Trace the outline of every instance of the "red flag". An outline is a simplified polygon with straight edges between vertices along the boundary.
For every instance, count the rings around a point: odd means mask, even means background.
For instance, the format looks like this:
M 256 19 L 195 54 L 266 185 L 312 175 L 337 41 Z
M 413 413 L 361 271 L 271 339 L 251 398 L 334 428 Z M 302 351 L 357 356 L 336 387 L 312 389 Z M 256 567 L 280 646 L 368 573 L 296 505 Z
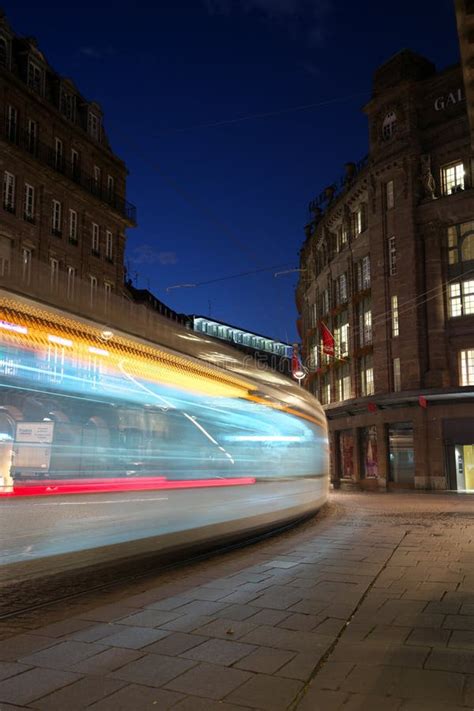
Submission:
M 333 335 L 328 328 L 325 323 L 321 321 L 320 324 L 320 328 L 323 344 L 323 353 L 330 356 L 334 357 L 335 351 L 335 340 Z
M 426 398 L 422 395 L 419 395 L 418 402 L 419 402 L 419 406 L 425 409 L 427 408 L 427 402 Z
M 377 404 L 373 402 L 369 402 L 367 405 L 367 408 L 369 412 L 373 413 L 377 411 Z

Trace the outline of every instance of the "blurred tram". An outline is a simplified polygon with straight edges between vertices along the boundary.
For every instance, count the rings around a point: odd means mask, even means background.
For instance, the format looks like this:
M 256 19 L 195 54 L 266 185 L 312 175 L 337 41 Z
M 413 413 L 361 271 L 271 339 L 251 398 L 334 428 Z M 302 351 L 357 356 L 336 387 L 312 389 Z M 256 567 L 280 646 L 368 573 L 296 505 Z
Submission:
M 7 496 L 169 488 L 226 487 L 244 486 L 258 494 L 263 483 L 279 484 L 288 505 L 279 503 L 274 515 L 275 522 L 318 509 L 326 500 L 328 489 L 328 448 L 326 419 L 318 402 L 289 378 L 267 369 L 260 369 L 238 350 L 170 322 L 162 325 L 154 343 L 0 290 L 0 492 Z

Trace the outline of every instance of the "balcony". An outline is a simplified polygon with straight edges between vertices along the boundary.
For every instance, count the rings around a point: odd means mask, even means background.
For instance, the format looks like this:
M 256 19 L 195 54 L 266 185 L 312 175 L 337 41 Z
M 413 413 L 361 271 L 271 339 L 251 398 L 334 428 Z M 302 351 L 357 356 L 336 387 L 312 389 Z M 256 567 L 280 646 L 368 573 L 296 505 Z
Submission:
M 0 137 L 32 156 L 37 160 L 74 182 L 87 192 L 109 206 L 123 217 L 132 225 L 136 225 L 136 207 L 115 193 L 111 193 L 110 189 L 104 189 L 96 183 L 93 177 L 84 171 L 74 163 L 69 162 L 55 152 L 54 148 L 38 141 L 36 136 L 23 130 L 18 130 L 16 126 L 4 126 L 0 124 Z

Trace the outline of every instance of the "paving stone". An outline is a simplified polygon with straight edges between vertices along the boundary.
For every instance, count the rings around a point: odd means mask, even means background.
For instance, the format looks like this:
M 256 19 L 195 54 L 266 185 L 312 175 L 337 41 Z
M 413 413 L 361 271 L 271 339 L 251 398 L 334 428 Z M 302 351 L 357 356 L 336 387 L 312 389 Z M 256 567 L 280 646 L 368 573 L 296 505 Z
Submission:
M 330 659 L 324 663 L 314 678 L 311 685 L 317 688 L 335 690 L 339 689 L 340 685 L 349 674 L 355 665 L 353 662 L 336 662 L 330 661 Z
M 139 659 L 128 664 L 113 672 L 108 675 L 110 678 L 119 679 L 133 683 L 158 687 L 162 686 L 171 680 L 195 666 L 196 662 L 186 659 L 172 657 L 156 654 L 147 654 Z
M 297 680 L 280 678 L 264 674 L 258 674 L 247 681 L 226 697 L 227 701 L 268 711 L 275 711 L 286 709 L 303 687 L 303 683 Z
M 272 674 L 282 667 L 295 657 L 295 653 L 281 650 L 263 647 L 259 647 L 235 664 L 235 668 L 241 669 L 254 672 L 268 674 Z
M 39 650 L 51 647 L 57 644 L 57 640 L 53 638 L 30 634 L 22 634 L 9 638 L 0 642 L 0 660 L 5 661 L 13 661 Z
M 88 658 L 78 663 L 75 663 L 72 668 L 68 668 L 68 670 L 75 671 L 82 674 L 88 674 L 101 676 L 117 669 L 143 656 L 143 652 L 129 649 L 119 648 L 112 647 L 98 654 Z
M 372 628 L 365 638 L 369 642 L 379 641 L 403 644 L 410 632 L 411 631 L 403 627 L 400 627 L 388 625 L 377 625 Z M 345 632 L 342 640 L 345 642 L 348 640 Z
M 34 702 L 35 708 L 62 711 L 66 709 L 69 711 L 83 709 L 96 702 L 106 697 L 126 685 L 126 682 L 99 677 L 87 677 L 65 687 Z
M 322 621 L 322 618 L 314 615 L 307 615 L 299 613 L 292 613 L 277 625 L 284 629 L 288 629 L 298 631 L 310 631 L 317 627 Z
M 431 653 L 425 664 L 426 669 L 438 669 L 448 671 L 463 673 L 470 673 L 474 672 L 474 650 L 466 650 L 447 648 L 444 649 L 434 648 Z
M 103 623 L 91 626 L 89 622 L 87 627 L 81 630 L 76 631 L 68 635 L 69 639 L 85 642 L 95 642 L 109 635 L 118 629 L 113 623 Z
M 321 649 L 315 652 L 308 652 L 296 654 L 292 660 L 274 673 L 279 676 L 306 681 L 311 677 L 316 667 L 327 650 L 327 647 L 322 647 Z
M 20 664 L 15 662 L 0 662 L 0 681 L 14 676 L 17 674 L 27 671 L 30 667 L 24 664 Z
M 147 609 L 117 620 L 116 624 L 125 625 L 129 625 L 135 627 L 147 627 L 151 628 L 160 626 L 164 623 L 168 622 L 180 616 L 180 613 L 176 611 L 167 611 L 163 610 Z
M 255 615 L 256 611 L 255 607 L 248 605 L 244 605 L 235 604 L 224 607 L 224 609 L 214 614 L 216 618 L 223 617 L 227 619 L 236 621 L 245 620 Z
M 465 677 L 461 674 L 436 670 L 416 669 L 405 669 L 401 671 L 399 688 L 403 690 L 404 697 L 422 700 L 432 700 L 436 702 L 444 702 L 462 705 L 463 689 L 465 681 Z
M 216 700 L 224 698 L 235 689 L 251 678 L 251 673 L 236 669 L 201 663 L 178 677 L 166 685 L 166 688 L 187 694 L 190 694 Z
M 248 618 L 250 623 L 256 626 L 263 625 L 277 625 L 288 617 L 289 615 L 288 611 L 283 611 L 270 609 L 266 610 L 260 610 L 250 618 Z M 254 612 L 256 609 L 254 607 Z
M 165 638 L 143 648 L 144 652 L 149 653 L 162 654 L 170 656 L 174 656 L 179 655 L 207 641 L 207 637 L 196 634 L 178 633 L 171 633 Z
M 234 639 L 239 639 L 258 627 L 250 621 L 237 621 L 225 619 L 216 619 L 201 627 L 199 627 L 194 631 L 198 634 L 210 637 L 214 637 L 233 640 Z
M 147 609 L 155 609 L 167 611 L 171 611 L 193 600 L 192 594 L 188 593 L 185 593 L 161 599 L 156 601 L 149 605 L 147 605 Z
M 215 701 L 194 696 L 187 696 L 186 698 L 173 707 L 173 711 L 248 711 L 248 707 L 239 706 L 221 701 Z
M 255 650 L 255 646 L 221 639 L 212 639 L 183 653 L 182 656 L 194 660 L 218 664 L 226 666 L 230 666 Z
M 370 710 L 383 711 L 398 711 L 401 707 L 403 700 L 402 698 L 386 697 L 388 696 L 365 694 L 351 694 L 345 702 L 343 707 L 344 711 L 366 711 Z
M 355 664 L 361 664 L 366 663 L 374 666 L 378 665 L 402 667 L 422 667 L 430 651 L 429 647 L 399 645 L 399 644 L 388 642 L 374 642 L 364 641 L 363 643 L 349 644 L 342 642 L 339 643 L 331 656 L 331 661 L 351 662 Z
M 185 604 L 178 608 L 176 608 L 174 612 L 179 612 L 179 615 L 187 614 L 192 615 L 208 615 L 210 616 L 224 609 L 230 602 L 220 602 L 196 600 Z
M 344 704 L 349 695 L 346 693 L 335 691 L 318 689 L 310 687 L 299 703 L 296 707 L 297 711 L 339 711 L 344 708 Z
M 71 634 L 83 629 L 90 627 L 90 622 L 78 618 L 74 619 L 62 620 L 40 628 L 32 632 L 32 634 L 38 634 L 42 636 L 56 638 Z
M 35 668 L 0 682 L 0 702 L 16 704 L 20 706 L 27 704 L 45 695 L 53 692 L 81 678 L 79 674 L 55 670 Z
M 114 632 L 100 640 L 104 645 L 118 647 L 133 649 L 140 649 L 158 640 L 168 636 L 169 632 L 165 630 L 151 629 L 143 627 L 129 627 L 124 625 L 123 628 L 117 625 Z
M 467 630 L 474 631 L 474 616 L 460 615 L 448 615 L 445 619 L 443 626 L 448 629 Z
M 105 699 L 96 703 L 89 707 L 95 711 L 144 711 L 148 709 L 155 711 L 165 711 L 175 705 L 183 696 L 175 692 L 133 684 L 125 687 L 109 696 Z
M 54 647 L 41 650 L 25 657 L 19 658 L 22 663 L 33 666 L 39 666 L 48 668 L 61 670 L 70 668 L 83 660 L 93 656 L 107 649 L 106 646 L 93 643 L 89 644 L 75 641 L 65 641 L 57 643 Z
M 400 708 L 401 711 L 470 711 L 464 706 L 442 703 L 437 703 L 433 701 L 424 702 L 417 699 L 418 700 L 404 700 Z
M 451 635 L 449 639 L 448 647 L 469 649 L 474 650 L 474 631 L 468 631 L 454 630 Z M 445 631 L 449 634 L 449 630 Z
M 329 638 L 309 632 L 300 632 L 262 625 L 251 631 L 243 637 L 241 637 L 240 641 L 251 644 L 259 645 L 299 652 L 312 652 L 327 645 Z
M 215 616 L 197 615 L 187 614 L 163 624 L 161 626 L 162 630 L 188 632 L 192 632 L 215 620 Z
M 99 622 L 110 622 L 124 617 L 130 614 L 130 606 L 118 603 L 114 603 L 97 607 L 90 610 L 84 611 L 79 614 L 79 618 Z
M 404 644 L 413 645 L 418 645 L 431 647 L 438 646 L 446 646 L 452 632 L 449 630 L 437 628 L 414 628 L 409 634 Z

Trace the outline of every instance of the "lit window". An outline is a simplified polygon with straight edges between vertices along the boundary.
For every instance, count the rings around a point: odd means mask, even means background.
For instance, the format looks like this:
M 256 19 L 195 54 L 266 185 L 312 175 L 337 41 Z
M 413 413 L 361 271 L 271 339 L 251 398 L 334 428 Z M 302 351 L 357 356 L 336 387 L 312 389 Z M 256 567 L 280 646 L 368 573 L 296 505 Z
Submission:
M 30 61 L 28 65 L 28 86 L 34 91 L 42 95 L 43 79 L 43 72 L 41 68 L 34 62 Z
M 353 215 L 353 232 L 354 236 L 358 235 L 365 229 L 364 220 L 364 209 L 362 204 L 356 211 Z
M 474 349 L 460 351 L 460 386 L 470 386 L 474 385 Z
M 56 236 L 60 236 L 62 231 L 62 203 L 56 200 L 52 200 L 52 231 Z
M 367 355 L 367 356 L 360 358 L 360 365 L 359 372 L 360 376 L 361 392 L 361 396 L 365 397 L 374 393 L 374 376 L 372 359 L 372 355 Z
M 391 110 L 384 118 L 382 124 L 382 138 L 385 140 L 389 140 L 394 134 L 396 129 L 397 121 L 397 117 L 395 112 Z
M 113 256 L 113 236 L 111 231 L 107 230 L 106 233 L 106 258 L 110 261 L 112 260 Z
M 386 209 L 389 210 L 393 208 L 394 206 L 394 182 L 395 181 L 391 180 L 386 183 Z
M 29 285 L 31 278 L 32 250 L 28 248 L 22 248 L 22 278 L 25 283 Z
M 35 188 L 29 184 L 25 183 L 24 202 L 24 218 L 26 221 L 33 222 L 35 215 Z
M 448 262 L 450 266 L 463 262 L 474 261 L 474 221 L 450 226 L 447 233 L 448 237 Z
M 358 304 L 358 320 L 359 342 L 359 347 L 364 347 L 372 343 L 372 325 L 371 302 L 369 298 L 365 298 Z
M 392 333 L 392 337 L 399 337 L 399 321 L 398 300 L 398 296 L 395 295 L 391 297 L 391 313 Z
M 13 213 L 15 212 L 15 190 L 16 180 L 14 175 L 6 171 L 5 171 L 4 175 L 3 188 L 3 206 L 6 211 Z
M 474 314 L 474 279 L 470 279 L 449 284 L 448 290 L 449 300 L 449 317 L 455 317 Z
M 89 110 L 88 117 L 88 132 L 90 136 L 96 140 L 99 140 L 100 136 L 100 120 L 98 116 L 93 112 Z
M 393 375 L 393 388 L 395 392 L 399 392 L 401 389 L 401 377 L 400 358 L 394 358 L 392 363 Z
M 336 283 L 336 304 L 340 305 L 347 302 L 348 298 L 347 283 L 347 274 L 343 273 L 337 278 Z
M 464 180 L 465 172 L 463 162 L 454 163 L 444 167 L 441 169 L 443 194 L 447 195 L 464 190 Z
M 321 297 L 321 311 L 322 315 L 327 315 L 329 311 L 329 291 L 330 290 L 326 289 L 322 292 Z
M 100 235 L 99 225 L 95 224 L 97 223 L 92 223 L 92 253 L 97 256 L 99 255 Z
M 389 268 L 389 272 L 390 276 L 395 276 L 397 272 L 397 259 L 396 244 L 396 240 L 395 236 L 390 236 L 388 240 L 388 252 Z
M 78 219 L 77 212 L 71 208 L 69 211 L 69 238 L 70 242 L 75 243 L 77 242 L 77 235 Z
M 349 364 L 345 364 L 338 369 L 336 382 L 338 399 L 340 401 L 348 400 L 351 396 L 351 380 L 350 375 Z
M 321 378 L 321 403 L 324 405 L 328 405 L 331 401 L 331 388 L 330 377 L 329 373 L 325 373 Z
M 362 291 L 370 288 L 371 284 L 370 257 L 367 255 L 360 260 L 356 265 L 356 270 L 357 290 Z
M 336 316 L 334 330 L 335 352 L 337 357 L 344 358 L 348 356 L 349 352 L 349 331 L 348 312 L 344 311 Z

